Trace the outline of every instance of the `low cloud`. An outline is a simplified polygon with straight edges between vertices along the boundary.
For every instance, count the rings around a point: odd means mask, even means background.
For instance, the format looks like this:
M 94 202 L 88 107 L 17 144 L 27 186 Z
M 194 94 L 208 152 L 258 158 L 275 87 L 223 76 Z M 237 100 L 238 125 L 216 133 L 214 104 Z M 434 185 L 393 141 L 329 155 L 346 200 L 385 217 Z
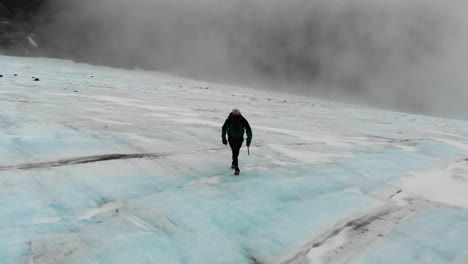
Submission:
M 41 38 L 61 56 L 119 67 L 140 67 L 172 72 L 196 78 L 250 85 L 260 89 L 286 90 L 294 93 L 328 97 L 401 110 L 463 118 L 468 118 L 466 111 L 468 92 L 466 75 L 468 27 L 464 12 L 467 6 L 464 1 L 410 0 L 339 0 L 335 1 L 315 0 L 248 0 L 221 1 L 211 0 L 91 0 L 69 1 L 63 0 L 57 2 L 44 12 L 49 14 L 40 23 Z

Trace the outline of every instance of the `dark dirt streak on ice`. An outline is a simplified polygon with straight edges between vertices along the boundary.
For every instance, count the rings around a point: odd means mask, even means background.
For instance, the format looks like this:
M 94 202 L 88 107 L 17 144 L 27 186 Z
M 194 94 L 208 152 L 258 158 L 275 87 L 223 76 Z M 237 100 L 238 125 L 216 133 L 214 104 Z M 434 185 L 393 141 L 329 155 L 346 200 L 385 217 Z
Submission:
M 389 195 L 389 199 L 391 199 L 396 195 L 402 192 L 401 188 L 400 190 L 399 190 L 395 193 L 390 196 Z
M 101 155 L 87 156 L 65 159 L 54 161 L 49 162 L 27 163 L 12 165 L 0 166 L 0 171 L 22 170 L 26 170 L 46 168 L 61 167 L 66 166 L 83 164 L 116 160 L 139 159 L 158 159 L 163 158 L 174 155 L 178 155 L 191 154 L 203 152 L 205 153 L 210 152 L 216 151 L 225 150 L 225 148 L 209 148 L 211 149 L 199 150 L 185 151 L 173 152 L 151 153 L 142 153 L 120 154 L 105 154 Z
M 105 154 L 101 155 L 87 156 L 65 159 L 58 160 L 49 162 L 27 163 L 12 165 L 8 165 L 0 166 L 0 171 L 23 170 L 28 170 L 35 169 L 59 167 L 82 164 L 109 161 L 116 160 L 139 159 L 158 159 L 170 156 L 177 155 L 181 155 L 199 153 L 209 153 L 219 151 L 225 151 L 227 148 L 211 148 L 207 149 L 199 150 L 182 151 L 158 153 L 142 153 L 120 154 Z M 317 145 L 317 143 L 287 143 L 282 145 L 300 146 L 305 145 Z M 71 129 L 79 129 L 68 124 L 61 124 L 68 127 Z M 260 148 L 267 147 L 260 144 L 258 144 L 252 147 Z
M 310 263 L 307 256 L 310 251 L 327 243 L 327 241 L 337 236 L 342 232 L 349 232 L 350 237 L 348 241 L 339 248 L 336 248 L 333 252 L 329 251 L 334 255 L 327 254 L 328 259 L 323 262 L 326 263 L 348 263 L 342 259 L 346 258 L 351 258 L 359 252 L 370 244 L 376 239 L 383 236 L 386 231 L 385 229 L 392 228 L 400 223 L 400 221 L 416 211 L 426 208 L 438 207 L 445 206 L 440 204 L 424 200 L 416 199 L 409 199 L 407 204 L 403 206 L 396 205 L 393 201 L 389 200 L 388 203 L 362 216 L 344 223 L 324 233 L 305 245 L 295 254 L 279 263 L 286 264 L 299 264 Z M 390 199 L 403 192 L 401 189 L 392 195 Z
M 32 163 L 28 163 L 16 165 L 0 166 L 0 171 L 19 170 L 25 170 L 45 168 L 58 167 L 73 165 L 90 163 L 106 161 L 114 160 L 137 159 L 141 158 L 154 159 L 161 158 L 167 156 L 167 154 L 138 153 L 136 154 L 111 154 L 91 156 L 75 158 L 65 159 L 50 162 Z
M 264 264 L 258 260 L 254 257 L 252 256 L 248 256 L 249 259 L 251 264 Z
M 1 102 L 16 103 L 24 103 L 39 104 L 51 104 L 53 103 L 43 102 L 36 102 L 32 101 L 20 100 L 0 100 Z
M 426 140 L 421 138 L 409 139 L 398 139 L 386 137 L 379 136 L 373 135 L 366 135 L 367 137 L 372 138 L 384 140 L 384 142 L 391 143 L 397 143 L 410 142 L 423 141 Z

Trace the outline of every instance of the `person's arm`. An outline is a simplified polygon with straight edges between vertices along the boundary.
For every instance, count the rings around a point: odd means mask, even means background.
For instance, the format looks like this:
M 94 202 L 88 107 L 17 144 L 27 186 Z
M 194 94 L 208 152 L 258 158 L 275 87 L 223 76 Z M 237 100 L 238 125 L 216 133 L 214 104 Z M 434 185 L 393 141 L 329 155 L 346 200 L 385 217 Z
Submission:
M 226 120 L 223 126 L 222 127 L 222 140 L 224 144 L 227 144 L 226 135 L 229 125 L 230 121 L 229 123 L 229 118 L 227 119 Z
M 245 118 L 243 118 L 244 124 L 245 130 L 246 128 L 247 138 L 247 145 L 249 146 L 251 142 L 253 136 L 251 127 L 250 126 L 248 122 Z

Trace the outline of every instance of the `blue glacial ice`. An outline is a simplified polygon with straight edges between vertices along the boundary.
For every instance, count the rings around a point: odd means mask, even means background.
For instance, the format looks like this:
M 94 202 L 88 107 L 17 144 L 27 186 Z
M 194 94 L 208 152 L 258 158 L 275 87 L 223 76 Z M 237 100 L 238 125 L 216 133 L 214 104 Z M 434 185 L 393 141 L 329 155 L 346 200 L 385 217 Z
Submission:
M 468 168 L 463 160 L 467 158 L 468 135 L 466 122 L 371 109 L 308 98 L 252 90 L 185 79 L 161 73 L 119 70 L 57 60 L 1 57 L 0 71 L 7 77 L 0 80 L 0 157 L 0 263 L 294 263 L 296 253 L 306 249 L 310 242 L 333 229 L 385 206 L 409 207 L 412 200 L 424 200 L 434 205 L 427 208 L 414 207 L 379 239 L 365 244 L 355 252 L 354 263 L 459 263 L 468 255 L 467 230 L 467 208 L 432 196 L 431 188 L 417 193 L 413 179 L 422 179 L 425 171 L 442 169 L 452 164 L 460 164 L 448 177 L 462 186 L 468 186 Z M 250 156 L 242 149 L 240 159 L 241 177 L 233 177 L 230 170 L 230 151 L 221 144 L 220 127 L 232 106 L 240 107 L 255 132 Z M 162 155 L 139 158 L 47 167 L 37 165 L 66 159 L 78 159 L 95 155 L 135 153 Z M 40 77 L 41 82 L 31 82 L 31 76 Z M 8 77 L 15 72 L 21 73 L 18 78 Z M 380 233 L 379 227 L 368 232 Z

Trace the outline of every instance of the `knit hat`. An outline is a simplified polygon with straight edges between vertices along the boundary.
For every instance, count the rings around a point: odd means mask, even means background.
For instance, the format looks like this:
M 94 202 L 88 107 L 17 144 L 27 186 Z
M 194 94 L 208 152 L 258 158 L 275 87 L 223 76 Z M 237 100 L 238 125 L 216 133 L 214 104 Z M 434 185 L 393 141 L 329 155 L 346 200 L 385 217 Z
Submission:
M 240 115 L 241 113 L 239 109 L 237 108 L 233 108 L 232 110 L 232 114 L 236 115 Z

